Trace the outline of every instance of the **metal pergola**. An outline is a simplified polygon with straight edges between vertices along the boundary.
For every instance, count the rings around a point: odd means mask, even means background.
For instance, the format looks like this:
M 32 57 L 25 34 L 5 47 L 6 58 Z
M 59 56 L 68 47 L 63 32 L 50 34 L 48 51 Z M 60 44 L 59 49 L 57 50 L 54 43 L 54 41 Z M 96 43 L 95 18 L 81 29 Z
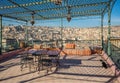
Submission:
M 110 35 L 111 17 L 111 13 L 113 6 L 116 1 L 117 0 L 59 0 L 63 2 L 57 6 L 54 1 L 58 1 L 56 0 L 0 0 L 0 46 L 2 49 L 2 17 L 6 17 L 14 19 L 23 21 L 28 22 L 31 20 L 32 13 L 34 13 L 34 20 L 47 20 L 52 19 L 65 18 L 67 17 L 68 9 L 68 5 L 71 9 L 70 13 L 72 18 L 75 17 L 92 16 L 101 16 L 101 35 L 102 45 L 104 48 L 103 41 L 103 19 L 105 14 L 107 13 L 108 15 L 108 47 L 107 51 L 109 56 L 110 54 Z

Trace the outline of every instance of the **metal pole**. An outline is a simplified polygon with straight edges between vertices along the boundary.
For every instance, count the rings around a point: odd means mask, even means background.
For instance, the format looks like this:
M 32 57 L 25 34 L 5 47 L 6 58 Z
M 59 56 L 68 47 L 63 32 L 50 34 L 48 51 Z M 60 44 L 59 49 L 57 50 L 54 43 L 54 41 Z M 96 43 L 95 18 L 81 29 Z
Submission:
M 0 16 L 0 55 L 2 55 L 2 16 Z
M 25 46 L 27 46 L 28 40 L 28 30 L 27 23 L 26 21 L 25 33 L 26 34 L 25 39 Z
M 61 45 L 63 48 L 63 41 L 62 37 L 63 37 L 62 33 L 63 27 L 63 18 L 61 18 Z
M 111 55 L 111 47 L 110 40 L 111 28 L 111 15 L 110 2 L 108 5 L 108 46 L 107 51 L 108 55 Z
M 102 48 L 104 48 L 104 44 L 103 37 L 103 19 L 104 17 L 102 13 L 101 18 L 101 38 Z

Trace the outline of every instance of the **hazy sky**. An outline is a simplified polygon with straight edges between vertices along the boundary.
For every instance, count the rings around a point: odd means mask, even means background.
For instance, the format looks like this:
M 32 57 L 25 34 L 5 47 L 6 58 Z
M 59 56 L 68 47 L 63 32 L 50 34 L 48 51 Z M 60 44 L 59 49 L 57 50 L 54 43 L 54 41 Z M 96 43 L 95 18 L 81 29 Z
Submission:
M 65 17 L 65 19 L 62 19 L 64 21 L 62 22 L 63 26 L 64 26 L 79 27 L 94 27 L 102 25 L 101 24 L 101 17 L 99 16 L 95 16 L 97 17 L 84 17 L 72 18 L 70 22 L 67 21 Z M 115 26 L 116 25 L 120 25 L 120 0 L 117 0 L 113 8 L 111 15 L 111 25 Z M 61 26 L 61 20 L 61 19 L 56 19 L 58 20 L 54 20 L 42 21 L 36 21 L 35 26 Z M 3 18 L 3 25 L 22 25 L 20 24 L 25 25 L 25 23 L 9 19 Z M 104 26 L 108 25 L 107 24 L 108 18 L 107 12 L 104 17 Z M 28 24 L 29 26 L 29 23 Z

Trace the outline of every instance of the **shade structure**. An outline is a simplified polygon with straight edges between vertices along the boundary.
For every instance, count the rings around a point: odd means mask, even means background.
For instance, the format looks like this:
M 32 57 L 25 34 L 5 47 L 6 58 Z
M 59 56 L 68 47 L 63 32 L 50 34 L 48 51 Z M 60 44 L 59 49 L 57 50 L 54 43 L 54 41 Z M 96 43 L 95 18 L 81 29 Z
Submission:
M 55 0 L 0 0 L 0 15 L 4 16 L 2 17 L 7 17 L 19 20 L 26 21 L 30 21 L 31 19 L 31 13 L 33 12 L 37 13 L 34 15 L 34 19 L 37 20 L 42 20 L 53 19 L 62 18 L 66 18 L 68 10 L 67 12 L 67 9 L 69 5 L 71 8 L 71 17 L 74 18 L 72 17 L 87 16 L 92 16 L 104 14 L 106 13 L 108 9 L 108 5 L 110 5 L 110 8 L 111 10 L 116 0 L 60 0 L 60 4 L 58 5 L 56 5 L 53 1 Z

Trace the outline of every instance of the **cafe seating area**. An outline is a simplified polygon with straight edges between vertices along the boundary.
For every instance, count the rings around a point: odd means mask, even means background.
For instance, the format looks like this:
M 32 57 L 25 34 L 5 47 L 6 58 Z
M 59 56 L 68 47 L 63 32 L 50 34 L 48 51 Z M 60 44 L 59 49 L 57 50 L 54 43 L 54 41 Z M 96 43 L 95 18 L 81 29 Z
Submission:
M 88 56 L 92 54 L 92 51 L 90 47 L 88 46 L 81 47 L 77 47 L 77 45 L 70 43 L 66 43 L 62 48 L 62 52 L 61 50 L 60 55 L 69 55 L 82 56 Z M 41 49 L 54 50 L 59 50 L 59 47 L 47 48 L 42 47 L 42 45 L 36 44 L 35 44 L 32 49 L 37 50 Z
M 104 53 L 103 53 L 101 48 L 99 47 L 95 47 L 91 48 L 91 47 L 88 48 L 87 46 L 83 48 L 79 48 L 74 44 L 68 43 L 64 45 L 63 48 L 45 48 L 43 45 L 39 44 L 35 44 L 31 47 L 22 47 L 22 50 L 17 53 L 12 58 L 8 59 L 8 62 L 6 62 L 6 61 L 1 64 L 2 69 L 1 67 L 2 75 L 4 75 L 0 77 L 2 82 L 13 82 L 12 78 L 13 79 L 17 79 L 13 81 L 22 83 L 27 82 L 37 82 L 41 81 L 41 83 L 48 82 L 47 80 L 41 80 L 43 79 L 54 79 L 55 82 L 59 82 L 62 81 L 63 83 L 66 82 L 71 81 L 71 83 L 74 82 L 78 82 L 79 79 L 82 82 L 89 83 L 89 81 L 94 82 L 92 83 L 101 82 L 108 82 L 120 83 L 115 79 L 114 75 L 111 70 L 110 67 L 106 68 L 104 68 L 101 61 L 99 60 L 106 60 L 107 59 L 102 57 L 104 57 Z M 83 51 L 84 54 L 77 54 L 77 51 Z M 89 50 L 90 51 L 86 51 L 84 50 L 85 48 Z M 49 81 L 49 83 L 51 83 L 54 81 L 50 80 Z M 14 71 L 13 75 L 11 75 L 12 71 Z M 5 72 L 8 72 L 6 75 Z M 7 69 L 7 65 L 9 65 L 8 67 Z M 89 54 L 89 55 L 87 54 L 88 52 Z M 53 78 L 57 77 L 56 78 L 56 79 Z M 64 79 L 65 77 L 66 79 L 66 80 Z M 76 53 L 73 53 L 74 52 Z M 95 79 L 92 79 L 93 78 Z M 88 79 L 90 80 L 87 80 Z
M 31 70 L 32 65 L 34 67 L 34 71 L 35 70 L 39 72 L 42 70 L 46 69 L 48 74 L 49 71 L 53 66 L 56 67 L 54 66 L 58 67 L 59 65 L 59 60 L 61 49 L 57 48 L 42 48 L 41 45 L 39 45 L 36 44 L 32 47 L 28 47 L 23 49 L 25 50 L 19 53 L 21 57 L 21 64 L 20 62 L 21 66 L 21 72 L 24 68 L 28 68 L 30 72 Z
M 49 48 L 45 48 L 44 45 L 40 44 L 35 44 L 31 47 L 26 47 L 22 44 L 21 43 L 21 48 L 24 49 L 22 52 L 19 52 L 20 57 L 21 57 L 20 61 L 21 67 L 20 65 L 21 71 L 22 71 L 26 69 L 30 71 L 29 72 L 33 71 L 33 70 L 38 72 L 39 74 L 42 70 L 46 70 L 46 73 L 53 72 L 56 72 L 58 69 L 61 63 L 60 62 L 60 57 L 65 56 L 90 56 L 96 54 L 101 54 L 100 51 L 102 52 L 101 48 L 95 47 L 97 48 L 92 49 L 89 47 L 88 46 L 82 47 L 81 48 L 76 45 L 72 43 L 66 43 L 62 48 L 54 47 Z M 53 66 L 55 68 L 57 68 L 53 71 L 52 70 Z
M 120 51 L 120 47 L 118 35 L 120 37 L 119 33 L 117 29 L 111 29 L 111 22 L 112 10 L 114 7 L 115 3 L 120 3 L 115 0 L 1 0 L 0 3 L 0 83 L 68 83 L 66 82 L 72 83 L 76 82 L 77 83 L 120 83 L 120 57 L 118 56 Z M 13 28 L 13 26 L 19 24 L 19 26 Z M 91 27 L 95 26 L 94 29 L 90 29 Z M 84 18 L 86 20 L 80 20 Z M 92 19 L 87 21 L 86 19 Z M 103 22 L 105 18 L 105 23 Z M 113 13 L 116 14 L 118 13 Z

